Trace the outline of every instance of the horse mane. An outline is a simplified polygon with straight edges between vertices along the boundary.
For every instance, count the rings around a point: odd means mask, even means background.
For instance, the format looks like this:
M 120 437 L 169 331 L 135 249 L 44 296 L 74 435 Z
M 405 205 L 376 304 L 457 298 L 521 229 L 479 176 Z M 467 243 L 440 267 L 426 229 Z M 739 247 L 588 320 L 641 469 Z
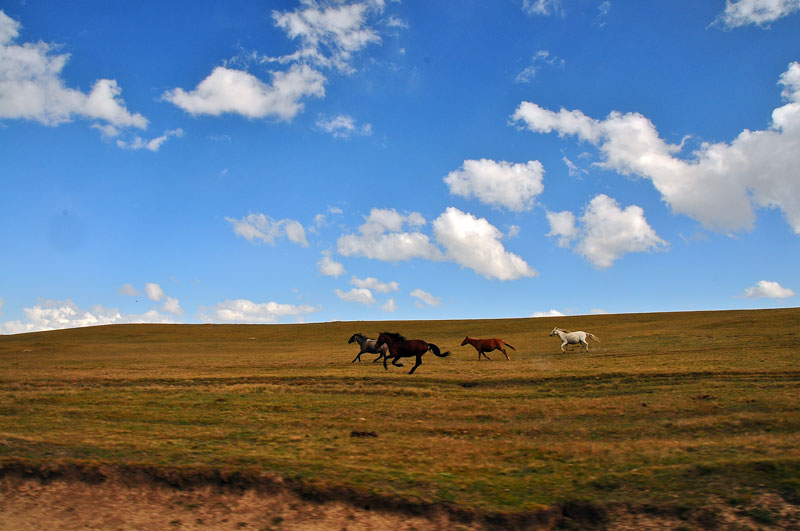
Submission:
M 402 335 L 398 333 L 383 332 L 382 335 L 386 335 L 392 338 L 393 340 L 398 341 L 406 341 L 406 338 Z

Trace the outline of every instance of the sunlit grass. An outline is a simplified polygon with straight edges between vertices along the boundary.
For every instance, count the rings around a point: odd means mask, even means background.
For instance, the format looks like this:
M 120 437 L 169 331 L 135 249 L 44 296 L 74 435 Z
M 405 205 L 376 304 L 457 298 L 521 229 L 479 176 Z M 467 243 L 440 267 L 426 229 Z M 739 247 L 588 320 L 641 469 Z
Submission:
M 323 485 L 335 485 L 388 497 L 444 502 L 485 511 L 520 512 L 575 499 L 610 502 L 701 504 L 712 497 L 769 489 L 799 497 L 800 491 L 790 480 L 800 471 L 800 374 L 797 341 L 800 336 L 800 310 L 790 310 L 570 317 L 555 319 L 216 326 L 125 325 L 0 337 L 0 460 L 134 464 L 264 471 Z M 374 336 L 385 329 L 432 342 L 454 354 L 445 360 L 428 354 L 414 376 L 406 373 L 413 363 L 386 371 L 367 354 L 362 363 L 350 364 L 357 350 L 346 341 L 355 331 Z M 558 340 L 547 336 L 553 326 L 590 331 L 601 338 L 588 355 L 575 351 L 561 355 Z M 517 347 L 510 362 L 491 352 L 494 362 L 479 361 L 473 348 L 458 346 L 466 334 L 475 337 L 500 337 Z M 376 433 L 377 437 L 350 437 L 352 431 Z M 776 334 L 773 341 L 761 332 L 767 327 Z

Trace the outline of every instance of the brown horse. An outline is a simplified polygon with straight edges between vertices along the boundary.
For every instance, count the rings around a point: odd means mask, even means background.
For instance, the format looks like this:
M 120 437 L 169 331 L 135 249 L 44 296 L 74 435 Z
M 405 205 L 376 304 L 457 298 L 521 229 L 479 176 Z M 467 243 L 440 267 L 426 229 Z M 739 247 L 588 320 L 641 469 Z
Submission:
M 513 350 L 517 349 L 503 340 L 494 338 L 486 339 L 470 338 L 468 335 L 461 344 L 462 347 L 469 343 L 478 351 L 478 360 L 479 362 L 482 356 L 492 361 L 485 353 L 495 350 L 500 350 L 505 356 L 507 360 L 510 360 L 503 345 L 507 346 Z
M 387 359 L 392 358 L 392 364 L 396 366 L 402 367 L 398 360 L 404 357 L 416 357 L 416 363 L 408 374 L 413 374 L 417 368 L 422 364 L 422 356 L 429 350 L 433 352 L 437 357 L 446 357 L 450 355 L 450 351 L 441 353 L 437 345 L 420 340 L 408 340 L 403 336 L 397 333 L 382 332 L 379 336 L 376 343 L 376 347 L 379 348 L 383 345 L 388 345 L 389 349 L 389 354 L 383 358 L 384 368 L 388 370 Z

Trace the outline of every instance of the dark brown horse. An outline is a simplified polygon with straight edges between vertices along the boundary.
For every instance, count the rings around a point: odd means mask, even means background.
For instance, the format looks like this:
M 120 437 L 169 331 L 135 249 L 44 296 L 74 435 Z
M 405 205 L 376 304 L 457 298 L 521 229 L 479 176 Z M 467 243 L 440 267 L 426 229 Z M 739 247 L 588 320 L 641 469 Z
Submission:
M 469 343 L 478 351 L 478 360 L 479 362 L 482 356 L 492 361 L 485 353 L 495 350 L 500 350 L 505 356 L 507 360 L 510 360 L 503 345 L 507 346 L 513 350 L 517 349 L 503 340 L 494 338 L 488 339 L 471 338 L 467 335 L 461 344 L 462 347 Z
M 403 336 L 397 333 L 392 333 L 384 332 L 379 335 L 375 346 L 379 348 L 385 344 L 389 346 L 389 355 L 383 358 L 384 367 L 388 370 L 387 359 L 392 358 L 392 364 L 396 366 L 402 367 L 398 360 L 404 357 L 416 357 L 416 363 L 408 374 L 413 374 L 417 368 L 422 364 L 422 356 L 429 350 L 433 352 L 437 357 L 446 357 L 450 355 L 450 351 L 441 353 L 437 345 L 420 340 L 408 340 Z

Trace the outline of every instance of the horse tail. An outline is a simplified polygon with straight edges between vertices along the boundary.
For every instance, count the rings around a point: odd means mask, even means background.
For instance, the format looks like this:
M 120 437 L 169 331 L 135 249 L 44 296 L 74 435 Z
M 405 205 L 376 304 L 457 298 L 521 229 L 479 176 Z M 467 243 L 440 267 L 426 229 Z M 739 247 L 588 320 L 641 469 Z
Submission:
M 596 341 L 600 342 L 599 338 L 597 338 L 594 334 L 588 333 L 587 332 L 587 336 L 591 338 Z
M 510 344 L 504 341 L 502 341 L 503 344 L 508 347 L 515 351 L 516 351 L 516 348 Z
M 439 348 L 436 344 L 429 343 L 428 345 L 430 350 L 438 357 L 447 357 L 451 354 L 450 353 L 449 351 L 442 353 L 441 353 Z

